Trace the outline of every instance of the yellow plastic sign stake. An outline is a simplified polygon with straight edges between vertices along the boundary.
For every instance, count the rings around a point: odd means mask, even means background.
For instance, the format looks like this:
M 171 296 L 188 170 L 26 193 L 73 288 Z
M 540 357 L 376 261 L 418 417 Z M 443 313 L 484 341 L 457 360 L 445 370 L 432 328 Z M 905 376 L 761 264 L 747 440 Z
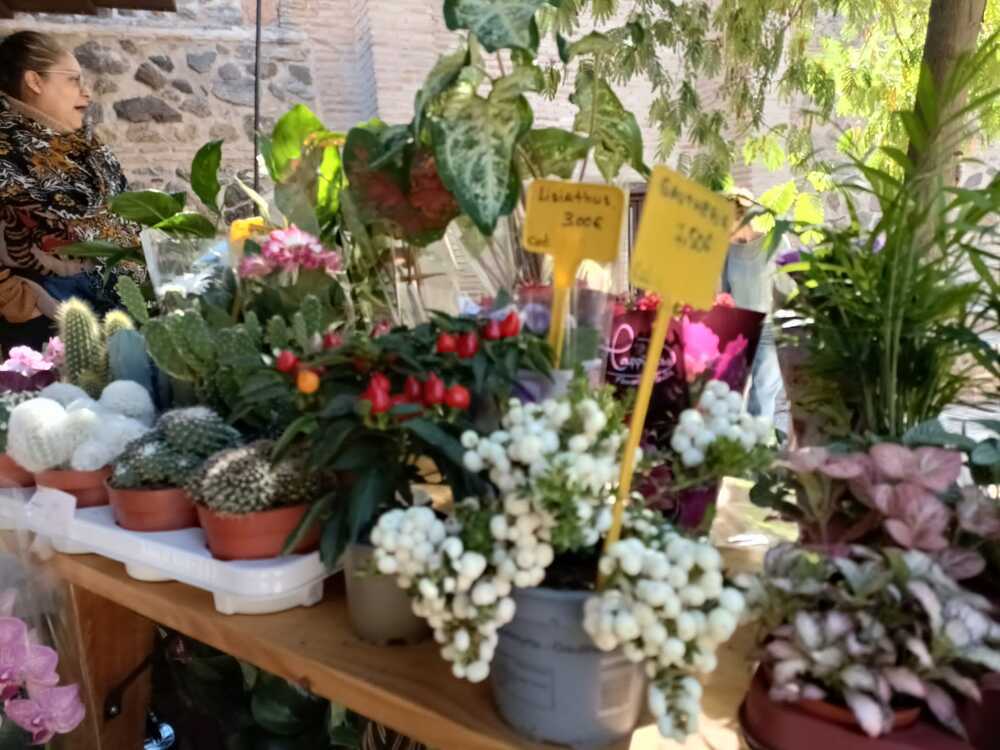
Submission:
M 618 253 L 624 212 L 625 198 L 623 191 L 615 186 L 542 180 L 536 180 L 529 185 L 522 243 L 529 252 L 551 254 L 554 264 L 553 297 L 549 334 L 549 342 L 553 350 L 555 368 L 559 367 L 564 339 L 569 296 L 580 263 L 584 258 L 604 263 L 613 261 Z
M 675 302 L 686 302 L 697 308 L 711 308 L 721 275 L 734 219 L 734 210 L 727 199 L 664 167 L 655 167 L 648 186 L 629 277 L 635 286 L 658 293 L 661 299 L 651 334 L 626 443 L 612 524 L 605 541 L 605 553 L 620 537 L 624 509 L 630 495 L 636 455 L 647 414 L 650 398 Z

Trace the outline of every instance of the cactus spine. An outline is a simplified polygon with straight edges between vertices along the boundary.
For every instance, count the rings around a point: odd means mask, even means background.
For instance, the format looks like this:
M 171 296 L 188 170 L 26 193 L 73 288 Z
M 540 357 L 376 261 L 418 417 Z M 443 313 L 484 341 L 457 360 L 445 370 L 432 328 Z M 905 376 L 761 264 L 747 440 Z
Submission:
M 86 302 L 73 298 L 62 304 L 57 315 L 60 336 L 65 346 L 64 368 L 68 381 L 81 387 L 92 397 L 98 397 L 107 377 L 106 351 L 103 333 L 95 313 Z

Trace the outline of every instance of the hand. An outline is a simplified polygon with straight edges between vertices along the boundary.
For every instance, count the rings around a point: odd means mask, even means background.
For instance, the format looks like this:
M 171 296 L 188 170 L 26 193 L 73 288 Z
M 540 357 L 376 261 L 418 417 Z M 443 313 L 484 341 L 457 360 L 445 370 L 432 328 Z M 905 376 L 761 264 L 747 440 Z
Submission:
M 48 294 L 43 287 L 35 282 L 24 279 L 23 283 L 29 286 L 36 295 L 35 305 L 40 312 L 46 317 L 54 320 L 60 303 Z
M 93 269 L 93 263 L 89 261 L 79 261 L 67 259 L 62 259 L 55 255 L 46 253 L 39 248 L 35 247 L 30 250 L 33 256 L 40 266 L 52 274 L 62 277 L 70 276 L 89 271 Z

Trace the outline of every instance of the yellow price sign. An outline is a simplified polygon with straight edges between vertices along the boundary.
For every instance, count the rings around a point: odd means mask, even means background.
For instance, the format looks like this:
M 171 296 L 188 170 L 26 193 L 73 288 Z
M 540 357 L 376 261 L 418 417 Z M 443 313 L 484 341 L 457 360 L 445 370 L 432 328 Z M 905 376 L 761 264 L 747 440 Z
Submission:
M 569 294 L 581 260 L 588 259 L 603 263 L 612 262 L 618 255 L 625 205 L 625 194 L 620 188 L 607 185 L 564 182 L 552 180 L 536 180 L 528 187 L 526 213 L 521 242 L 528 251 L 552 255 L 554 264 L 554 291 L 549 338 L 557 368 L 561 356 Z
M 711 308 L 718 287 L 734 219 L 734 210 L 728 199 L 665 167 L 656 167 L 649 182 L 630 272 L 631 282 L 638 287 L 656 292 L 675 302 L 686 302 L 697 308 Z
M 720 279 L 735 216 L 733 208 L 727 199 L 664 167 L 655 167 L 649 182 L 630 272 L 631 283 L 641 288 L 657 292 L 663 297 L 652 328 L 622 461 L 618 492 L 611 527 L 605 539 L 605 553 L 618 541 L 635 468 L 635 457 L 640 441 L 674 303 L 683 301 L 700 308 L 711 307 Z

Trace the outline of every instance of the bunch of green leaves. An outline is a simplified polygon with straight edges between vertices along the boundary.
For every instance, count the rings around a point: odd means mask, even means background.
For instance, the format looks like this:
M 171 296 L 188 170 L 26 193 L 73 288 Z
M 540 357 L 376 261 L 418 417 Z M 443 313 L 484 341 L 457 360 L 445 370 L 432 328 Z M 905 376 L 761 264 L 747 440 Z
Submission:
M 898 113 L 911 141 L 910 155 L 888 145 L 881 150 L 901 168 L 902 177 L 852 158 L 846 176 L 838 176 L 835 186 L 849 212 L 849 223 L 815 228 L 821 238 L 812 253 L 800 263 L 786 268 L 798 282 L 799 292 L 789 303 L 800 327 L 798 342 L 808 350 L 807 370 L 816 387 L 836 390 L 837 406 L 855 432 L 897 439 L 916 425 L 938 416 L 948 406 L 962 401 L 975 403 L 997 399 L 1000 355 L 988 340 L 1000 331 L 1000 256 L 991 248 L 997 234 L 989 219 L 1000 207 L 1000 177 L 977 189 L 945 187 L 930 155 L 950 153 L 977 128 L 976 113 L 996 100 L 999 89 L 959 107 L 952 106 L 966 88 L 983 55 L 997 54 L 996 39 L 988 48 L 963 61 L 939 92 L 926 79 L 915 110 Z M 866 203 L 878 207 L 874 226 L 865 227 L 861 218 Z
M 111 200 L 110 211 L 123 219 L 183 240 L 211 239 L 217 236 L 222 215 L 219 198 L 222 187 L 219 181 L 219 170 L 222 158 L 222 140 L 216 140 L 203 145 L 196 154 L 191 165 L 191 186 L 194 193 L 208 211 L 209 217 L 200 211 L 187 208 L 188 196 L 186 192 L 169 193 L 157 190 L 127 191 L 119 194 Z M 77 257 L 104 259 L 107 266 L 113 266 L 123 261 L 144 262 L 142 247 L 123 247 L 107 241 L 86 241 L 60 248 L 60 253 Z

